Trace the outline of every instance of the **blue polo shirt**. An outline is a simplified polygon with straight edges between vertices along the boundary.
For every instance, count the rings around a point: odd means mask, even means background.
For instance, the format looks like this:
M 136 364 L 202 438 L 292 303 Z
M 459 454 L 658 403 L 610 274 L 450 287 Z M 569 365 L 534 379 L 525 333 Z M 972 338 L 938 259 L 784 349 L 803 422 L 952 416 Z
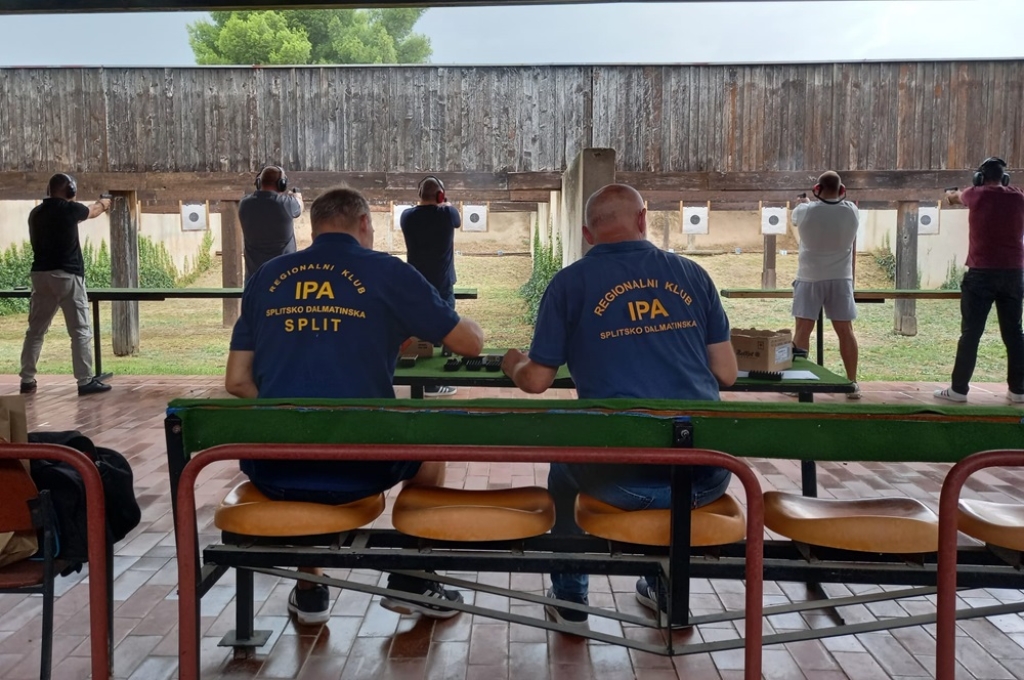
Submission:
M 709 368 L 707 346 L 730 340 L 729 322 L 712 279 L 704 269 L 691 260 L 661 250 L 647 240 L 596 245 L 582 259 L 556 273 L 542 299 L 529 356 L 534 362 L 555 368 L 567 363 L 580 398 L 700 399 L 719 400 L 719 384 Z
M 259 269 L 244 289 L 241 315 L 234 328 L 230 346 L 233 351 L 254 351 L 253 376 L 261 398 L 394 398 L 393 379 L 401 343 L 412 336 L 438 343 L 455 328 L 460 319 L 419 272 L 397 258 L 362 247 L 353 237 L 339 232 L 319 235 L 308 249 L 272 259 Z M 313 489 L 339 489 L 337 480 L 323 479 L 325 471 L 338 469 L 334 463 L 288 463 L 243 461 L 242 468 L 253 479 L 286 488 Z

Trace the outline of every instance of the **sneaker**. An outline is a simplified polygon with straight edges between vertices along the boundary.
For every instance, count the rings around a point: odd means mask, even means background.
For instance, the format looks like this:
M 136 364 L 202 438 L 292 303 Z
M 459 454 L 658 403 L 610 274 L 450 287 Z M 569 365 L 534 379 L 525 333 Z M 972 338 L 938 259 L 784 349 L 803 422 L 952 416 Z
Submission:
M 959 393 L 950 388 L 944 388 L 946 389 L 935 390 L 933 394 L 935 398 L 949 401 L 957 403 L 964 403 L 968 401 L 967 395 Z
M 290 593 L 288 604 L 288 610 L 296 615 L 298 623 L 302 625 L 316 625 L 325 623 L 330 619 L 329 608 L 329 592 L 327 586 L 317 584 L 311 589 L 301 589 L 295 586 Z
M 21 382 L 19 390 L 20 394 L 31 394 L 36 392 L 37 388 L 37 381 L 33 380 L 30 382 Z
M 424 397 L 445 397 L 452 396 L 457 393 L 457 387 L 449 386 L 439 386 L 435 387 L 424 387 Z
M 94 377 L 88 384 L 78 386 L 78 395 L 81 396 L 105 392 L 111 390 L 111 386 L 102 382 L 97 378 Z
M 805 358 L 805 359 L 809 357 L 809 349 L 799 348 L 794 344 L 792 347 L 792 353 L 794 358 Z
M 553 603 L 545 604 L 545 611 L 555 622 L 566 625 L 588 627 L 588 613 L 568 608 L 559 607 Z M 565 599 L 568 601 L 573 601 L 578 604 L 588 605 L 589 603 L 587 596 L 572 600 L 568 600 L 568 598 L 557 598 L 554 593 L 552 588 L 546 592 L 546 597 L 554 600 Z
M 441 619 L 447 619 L 459 614 L 459 610 L 444 606 L 448 603 L 461 603 L 465 601 L 458 591 L 451 589 L 445 589 L 440 583 L 423 579 L 405 577 L 398 579 L 393 575 L 389 578 L 388 585 L 389 589 L 413 593 L 435 599 L 438 604 L 426 604 L 403 600 L 390 596 L 383 598 L 380 603 L 384 608 L 402 615 L 410 615 L 418 613 L 430 618 Z
M 858 383 L 853 381 L 853 391 L 846 394 L 846 398 L 849 400 L 860 400 L 862 397 L 861 391 Z
M 1024 394 L 1019 394 L 1008 391 L 1006 396 L 1009 403 L 1018 404 L 1024 404 Z M 34 391 L 34 385 L 33 388 Z
M 639 603 L 656 613 L 659 626 L 668 628 L 669 622 L 668 614 L 664 605 L 664 595 L 659 595 L 657 588 L 651 585 L 645 577 L 640 577 L 636 584 L 636 598 Z M 671 627 L 676 630 L 691 628 L 692 626 L 675 625 Z

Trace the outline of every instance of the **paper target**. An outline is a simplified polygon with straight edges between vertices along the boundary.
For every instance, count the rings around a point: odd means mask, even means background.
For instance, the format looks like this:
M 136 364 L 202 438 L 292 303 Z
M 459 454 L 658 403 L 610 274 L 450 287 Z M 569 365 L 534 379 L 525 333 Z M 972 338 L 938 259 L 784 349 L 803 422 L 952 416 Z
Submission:
M 939 234 L 939 218 L 940 212 L 938 206 L 920 206 L 918 212 L 918 235 L 935 235 Z
M 207 213 L 205 204 L 183 204 L 181 207 L 181 227 L 182 231 L 207 231 Z
M 684 234 L 708 234 L 708 226 L 709 210 L 707 206 L 684 206 L 682 211 L 683 231 Z
M 763 207 L 761 211 L 761 233 L 764 235 L 786 235 L 788 228 L 788 210 L 784 207 Z
M 401 216 L 404 211 L 413 207 L 411 204 L 393 204 L 393 231 L 401 231 L 400 220 Z
M 468 232 L 487 232 L 487 206 L 483 205 L 463 205 L 462 218 L 462 230 Z

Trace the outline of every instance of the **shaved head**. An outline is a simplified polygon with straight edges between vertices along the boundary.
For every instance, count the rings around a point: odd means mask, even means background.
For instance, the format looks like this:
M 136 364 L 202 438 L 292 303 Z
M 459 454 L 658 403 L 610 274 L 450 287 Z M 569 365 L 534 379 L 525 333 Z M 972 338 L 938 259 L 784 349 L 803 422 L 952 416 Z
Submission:
M 646 209 L 641 195 L 633 187 L 623 184 L 610 184 L 601 188 L 588 199 L 585 210 L 585 228 L 591 235 L 596 243 L 603 243 L 627 240 L 639 240 L 645 238 L 646 226 Z
M 824 193 L 834 194 L 838 193 L 840 185 L 842 184 L 840 176 L 837 172 L 829 170 L 821 174 L 818 179 L 818 183 Z

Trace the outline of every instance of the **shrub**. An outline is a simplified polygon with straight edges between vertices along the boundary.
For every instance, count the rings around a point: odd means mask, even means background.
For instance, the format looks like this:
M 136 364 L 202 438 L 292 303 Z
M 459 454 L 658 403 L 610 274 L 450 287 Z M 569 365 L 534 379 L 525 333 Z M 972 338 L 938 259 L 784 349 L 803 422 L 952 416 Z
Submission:
M 29 274 L 33 257 L 32 250 L 27 242 L 23 242 L 19 248 L 18 244 L 13 244 L 0 254 L 0 288 L 8 289 L 17 287 L 30 285 L 30 278 Z M 0 315 L 19 313 L 25 313 L 28 309 L 28 299 L 0 299 Z
M 560 240 L 555 236 L 547 246 L 541 245 L 538 230 L 534 233 L 534 254 L 532 274 L 529 280 L 520 288 L 519 293 L 527 304 L 526 321 L 531 325 L 535 324 L 540 301 L 552 278 L 562 267 L 562 256 Z
M 186 286 L 196 281 L 199 277 L 213 266 L 213 256 L 212 252 L 213 244 L 213 236 L 211 231 L 207 230 L 204 234 L 203 240 L 194 259 L 185 258 L 184 267 L 184 272 L 177 279 L 177 285 L 182 286 Z
M 965 268 L 959 267 L 954 259 L 950 261 L 947 271 L 946 279 L 939 288 L 943 290 L 960 290 L 963 277 L 965 272 Z

